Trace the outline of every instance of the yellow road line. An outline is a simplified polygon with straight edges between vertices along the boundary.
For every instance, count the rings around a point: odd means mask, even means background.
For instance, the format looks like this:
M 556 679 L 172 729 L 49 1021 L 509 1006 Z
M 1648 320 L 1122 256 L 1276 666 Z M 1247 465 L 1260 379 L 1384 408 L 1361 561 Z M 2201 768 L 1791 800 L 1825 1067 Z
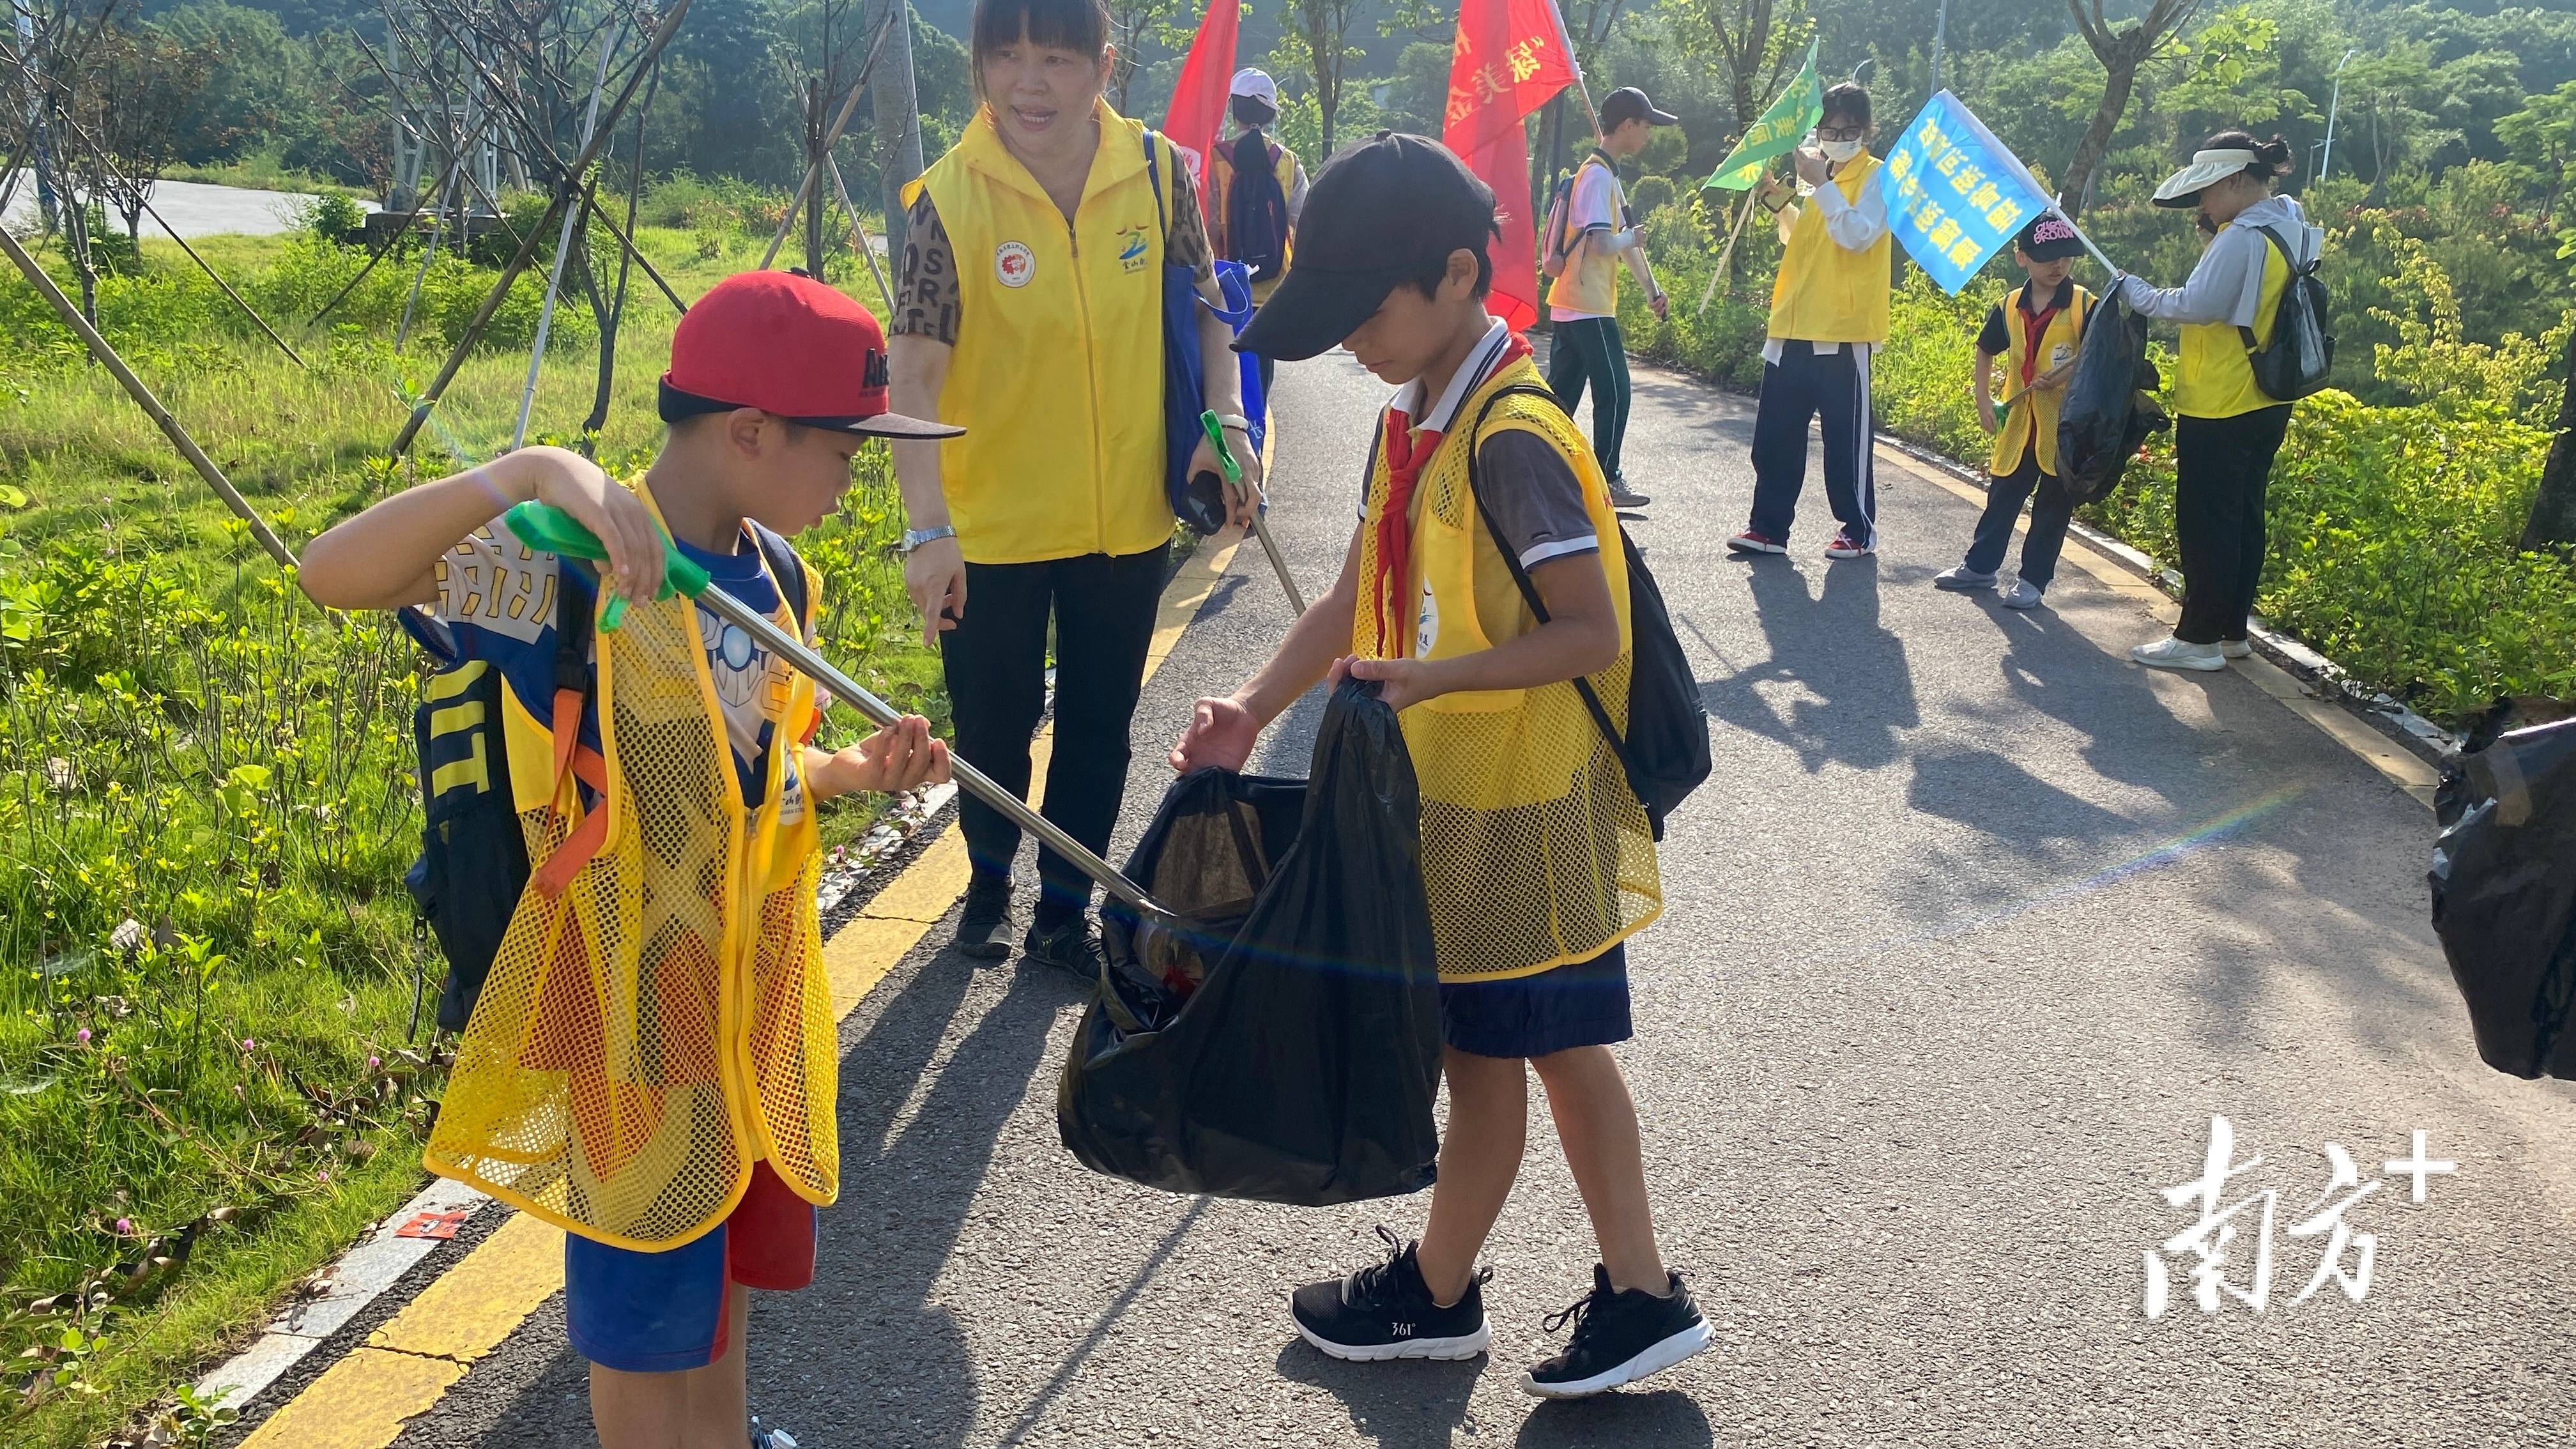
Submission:
M 536 1308 L 563 1287 L 562 1230 L 524 1216 L 514 1216 L 371 1336 L 267 1418 L 244 1442 L 241 1449 L 385 1449 L 409 1420 L 430 1409 L 481 1358 L 494 1351 Z M 930 930 L 964 889 L 969 867 L 961 835 L 951 827 L 825 944 L 825 963 L 836 1019 L 846 1016 Z M 1182 567 L 1163 594 L 1144 670 L 1148 680 L 1170 654 L 1227 569 L 1241 539 L 1232 531 L 1205 542 Z M 1032 741 L 1033 780 L 1043 780 L 1051 752 L 1051 726 Z
M 2333 703 L 2316 697 L 2297 678 L 2258 654 L 2230 663 L 2268 695 L 2372 767 L 2425 807 L 2431 809 L 2438 772 Z M 2179 605 L 2155 584 L 2070 535 L 2061 555 L 2119 596 L 2148 610 L 2158 621 L 2170 625 L 2180 620 Z M 1878 457 L 1963 499 L 1983 506 L 1985 493 L 1900 451 L 1881 446 Z M 2028 516 L 2016 518 L 2015 531 L 2027 534 Z

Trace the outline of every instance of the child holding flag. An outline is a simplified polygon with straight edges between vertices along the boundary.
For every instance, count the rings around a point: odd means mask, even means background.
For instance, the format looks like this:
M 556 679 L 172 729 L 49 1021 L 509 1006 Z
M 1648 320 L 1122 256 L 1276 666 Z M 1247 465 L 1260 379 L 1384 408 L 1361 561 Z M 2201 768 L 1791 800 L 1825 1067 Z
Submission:
M 2015 259 L 2029 279 L 2006 305 L 1991 307 L 1976 344 L 1971 382 L 1982 425 L 1994 440 L 1989 459 L 1988 501 L 1963 563 L 1936 576 L 1934 585 L 1947 591 L 1993 589 L 2023 503 L 2036 497 L 2017 579 L 1998 601 L 2015 610 L 2037 607 L 2051 582 L 2075 505 L 2059 481 L 2056 452 L 2057 419 L 2094 297 L 2069 276 L 2082 245 L 2070 222 L 2047 213 L 2027 225 L 2015 242 Z M 2006 391 L 2000 421 L 1992 391 L 1992 368 L 2003 361 Z
M 1438 961 L 1450 1113 L 1424 1236 L 1344 1278 L 1305 1285 L 1291 1299 L 1299 1334 L 1340 1360 L 1466 1359 L 1490 1345 L 1477 1258 L 1521 1167 L 1530 1071 L 1541 1080 L 1601 1253 L 1590 1290 L 1555 1321 L 1573 1323 L 1569 1344 L 1522 1377 L 1525 1392 L 1557 1399 L 1589 1395 L 1657 1373 L 1708 1346 L 1711 1329 L 1655 1241 L 1635 1107 L 1609 1045 L 1631 1035 L 1624 941 L 1659 914 L 1660 888 L 1648 819 L 1571 681 L 1588 677 L 1608 712 L 1625 719 L 1631 646 L 1624 561 L 1603 473 L 1505 321 L 1488 313 L 1494 193 L 1448 150 L 1422 137 L 1383 133 L 1342 153 L 1314 184 L 1290 274 L 1236 346 L 1295 361 L 1340 344 L 1396 391 L 1370 466 L 1364 514 L 1333 590 L 1301 615 L 1268 663 L 1232 697 L 1203 699 L 1171 759 L 1177 769 L 1244 766 L 1265 725 L 1326 677 L 1371 680 L 1399 715 L 1420 787 L 1423 872 Z M 1520 595 L 1507 548 L 1548 607 L 1542 624 Z
M 1816 135 L 1821 150 L 1792 152 L 1799 179 L 1814 188 L 1814 198 L 1793 223 L 1775 282 L 1751 457 L 1756 477 L 1750 520 L 1728 546 L 1741 553 L 1783 554 L 1805 479 L 1809 420 L 1820 418 L 1826 495 L 1840 528 L 1825 550 L 1828 559 L 1854 559 L 1876 550 L 1869 369 L 1871 352 L 1887 339 L 1891 260 L 1886 204 L 1875 181 L 1881 165 L 1867 147 L 1874 133 L 1870 95 L 1859 85 L 1846 81 L 1825 90 Z

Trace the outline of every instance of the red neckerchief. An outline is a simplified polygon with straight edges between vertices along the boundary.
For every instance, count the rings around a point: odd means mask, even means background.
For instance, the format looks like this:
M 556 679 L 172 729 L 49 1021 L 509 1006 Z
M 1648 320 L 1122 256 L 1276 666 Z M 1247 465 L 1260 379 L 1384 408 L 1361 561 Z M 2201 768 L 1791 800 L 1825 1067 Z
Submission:
M 2022 385 L 2026 391 L 2034 380 L 2040 343 L 2053 319 L 2063 308 L 2052 299 L 2051 305 L 2036 314 L 2029 310 L 2030 290 L 2024 287 L 2018 308 L 2025 320 L 2025 349 L 2020 371 Z
M 1412 496 L 1421 471 L 1436 453 L 1444 435 L 1442 431 L 1412 429 L 1410 416 L 1391 406 L 1386 410 L 1382 451 L 1390 479 L 1387 495 L 1376 523 L 1375 619 L 1381 649 L 1391 658 L 1409 657 L 1413 630 L 1402 627 L 1410 600 L 1406 570 L 1410 560 Z M 1522 335 L 1514 333 L 1478 385 L 1516 360 L 1532 355 L 1532 347 Z

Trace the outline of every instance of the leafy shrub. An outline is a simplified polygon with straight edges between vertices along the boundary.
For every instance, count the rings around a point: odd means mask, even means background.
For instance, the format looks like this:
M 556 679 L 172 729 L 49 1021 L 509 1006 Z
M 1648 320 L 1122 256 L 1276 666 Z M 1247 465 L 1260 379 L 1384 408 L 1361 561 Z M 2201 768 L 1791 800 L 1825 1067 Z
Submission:
M 1676 194 L 1674 183 L 1666 177 L 1659 175 L 1649 175 L 1637 182 L 1627 193 L 1630 204 L 1639 216 L 1645 216 L 1670 203 Z
M 300 221 L 302 228 L 327 243 L 346 245 L 358 241 L 363 231 L 365 214 L 362 208 L 345 193 L 333 191 L 315 197 L 304 209 Z

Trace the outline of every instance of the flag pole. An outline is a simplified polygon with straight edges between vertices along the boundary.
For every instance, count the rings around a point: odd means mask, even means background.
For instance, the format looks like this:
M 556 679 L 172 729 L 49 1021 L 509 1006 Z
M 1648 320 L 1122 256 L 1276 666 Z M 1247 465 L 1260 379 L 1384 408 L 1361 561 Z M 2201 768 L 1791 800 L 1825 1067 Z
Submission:
M 1713 300 L 1715 292 L 1730 267 L 1732 254 L 1747 227 L 1751 214 L 1757 205 L 1760 183 L 1758 179 L 1756 186 L 1747 190 L 1743 206 L 1723 248 L 1696 314 L 1702 317 Z
M 1596 109 L 1590 95 L 1579 56 L 1573 44 L 1558 0 L 1548 0 L 1548 9 L 1556 28 L 1560 44 L 1564 47 L 1578 97 L 1588 123 L 1595 135 L 1596 145 L 1605 139 Z

